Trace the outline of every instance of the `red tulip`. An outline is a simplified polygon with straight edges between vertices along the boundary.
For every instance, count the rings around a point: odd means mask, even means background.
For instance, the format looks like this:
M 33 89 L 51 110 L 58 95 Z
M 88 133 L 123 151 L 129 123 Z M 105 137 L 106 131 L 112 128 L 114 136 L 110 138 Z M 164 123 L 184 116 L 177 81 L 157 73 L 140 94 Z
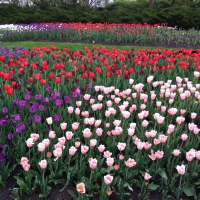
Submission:
M 49 74 L 49 79 L 53 79 L 54 78 L 54 74 L 52 73 Z
M 103 72 L 102 71 L 101 68 L 97 66 L 96 68 L 96 72 L 99 73 Z
M 29 82 L 33 82 L 35 80 L 31 77 L 29 77 L 28 80 Z
M 8 73 L 4 73 L 3 78 L 4 80 L 8 80 L 10 78 L 10 74 Z
M 94 78 L 95 74 L 92 72 L 90 72 L 89 75 L 90 78 Z
M 41 74 L 40 73 L 36 73 L 35 75 L 35 79 L 38 80 L 41 78 Z
M 120 73 L 122 73 L 120 69 L 117 69 L 116 71 L 116 75 L 118 75 L 118 76 L 122 74 Z
M 4 69 L 6 69 L 8 68 L 8 64 L 4 64 L 3 68 L 4 66 Z
M 85 79 L 89 78 L 88 77 L 88 73 L 84 72 L 86 73 L 83 73 L 82 77 Z
M 11 89 L 6 90 L 6 94 L 11 95 L 13 94 L 13 88 L 9 88 Z
M 40 81 L 40 85 L 44 86 L 45 84 L 46 86 L 46 80 L 45 79 L 41 79 Z
M 6 84 L 5 86 L 4 84 L 4 89 L 7 90 L 9 90 L 11 88 L 10 85 Z
M 0 61 L 4 61 L 4 56 L 0 56 Z
M 67 78 L 71 78 L 72 77 L 72 73 L 71 72 L 67 72 L 66 76 Z
M 55 83 L 58 84 L 61 82 L 61 77 L 56 77 Z

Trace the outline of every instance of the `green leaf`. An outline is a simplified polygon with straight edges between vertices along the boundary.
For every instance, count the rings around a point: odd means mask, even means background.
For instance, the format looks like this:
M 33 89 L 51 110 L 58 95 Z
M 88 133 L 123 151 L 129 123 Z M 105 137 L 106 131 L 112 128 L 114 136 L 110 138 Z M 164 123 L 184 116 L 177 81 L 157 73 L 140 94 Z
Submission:
M 191 187 L 188 186 L 183 188 L 183 192 L 188 196 L 196 196 L 196 192 L 193 186 Z
M 76 196 L 72 190 L 68 190 L 68 192 L 73 198 L 73 200 L 78 200 L 77 196 Z
M 160 187 L 159 186 L 159 185 L 151 183 L 151 184 L 148 185 L 148 189 L 151 190 L 155 190 Z
M 159 174 L 163 179 L 165 183 L 166 185 L 167 183 L 168 178 L 166 172 L 165 171 L 161 171 Z
M 128 187 L 129 190 L 133 191 L 132 187 L 127 183 L 126 184 L 125 182 L 124 187 Z

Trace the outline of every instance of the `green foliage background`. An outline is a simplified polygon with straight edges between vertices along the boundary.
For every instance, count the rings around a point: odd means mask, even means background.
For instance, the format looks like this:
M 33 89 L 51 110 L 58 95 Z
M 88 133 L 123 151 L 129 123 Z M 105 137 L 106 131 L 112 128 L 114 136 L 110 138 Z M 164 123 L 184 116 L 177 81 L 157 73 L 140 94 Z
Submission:
M 194 2 L 189 0 L 185 1 L 173 0 L 169 1 L 163 0 L 157 0 L 154 4 L 152 9 L 149 8 L 149 4 L 147 0 L 140 0 L 134 2 L 118 1 L 117 2 L 108 4 L 105 8 L 89 8 L 85 6 L 78 4 L 73 4 L 61 3 L 56 6 L 46 2 L 48 0 L 40 0 L 37 5 L 31 6 L 19 6 L 15 3 L 9 4 L 0 4 L 0 23 L 4 24 L 7 23 L 13 23 L 56 22 L 98 22 L 105 23 L 103 22 L 114 23 L 145 23 L 153 24 L 166 22 L 170 26 L 177 26 L 182 28 L 187 29 L 194 27 L 199 29 L 200 25 L 200 4 L 198 1 Z

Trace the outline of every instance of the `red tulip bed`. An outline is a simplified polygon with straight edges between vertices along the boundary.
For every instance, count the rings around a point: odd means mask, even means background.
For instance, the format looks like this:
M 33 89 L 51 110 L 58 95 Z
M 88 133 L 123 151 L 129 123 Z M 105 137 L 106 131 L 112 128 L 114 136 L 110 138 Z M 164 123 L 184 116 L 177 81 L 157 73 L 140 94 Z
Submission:
M 1 188 L 0 199 L 3 200 L 4 189 L 10 188 L 12 199 L 45 198 L 49 199 L 54 189 L 59 187 L 58 193 L 65 191 L 75 199 L 136 199 L 140 200 L 153 199 L 153 194 L 159 194 L 158 199 L 199 199 L 200 176 L 200 139 L 199 135 L 200 87 L 199 79 L 200 75 L 200 48 L 194 54 L 191 49 L 169 50 L 149 50 L 141 49 L 137 51 L 133 49 L 127 50 L 99 48 L 94 46 L 92 50 L 84 47 L 84 51 L 71 52 L 66 48 L 58 50 L 52 45 L 48 47 L 36 47 L 32 50 L 27 50 L 22 47 L 16 48 L 11 52 L 6 48 L 1 48 L 0 65 L 0 179 Z M 10 180 L 15 183 L 11 188 Z M 66 195 L 63 199 L 70 199 Z
M 96 44 L 124 45 L 141 46 L 147 46 L 172 47 L 181 47 L 197 49 L 200 45 L 200 34 L 199 30 L 192 29 L 186 30 L 180 29 L 182 28 L 177 29 L 176 27 L 167 27 L 167 23 L 160 24 L 150 25 L 146 23 L 144 24 L 119 24 L 115 23 L 111 24 L 107 23 L 43 23 L 39 24 L 35 23 L 33 24 L 22 24 L 0 25 L 0 41 L 8 42 L 11 41 L 43 41 L 66 42 L 80 42 Z

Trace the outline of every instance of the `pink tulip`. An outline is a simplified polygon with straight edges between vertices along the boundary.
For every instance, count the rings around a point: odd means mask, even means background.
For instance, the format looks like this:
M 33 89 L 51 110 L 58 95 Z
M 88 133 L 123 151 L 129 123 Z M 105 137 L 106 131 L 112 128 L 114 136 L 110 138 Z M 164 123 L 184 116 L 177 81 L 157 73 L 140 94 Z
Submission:
M 71 105 L 70 107 L 67 107 L 68 112 L 71 114 L 73 113 L 74 109 Z
M 153 140 L 154 145 L 156 145 L 160 144 L 160 140 L 156 138 Z
M 64 122 L 60 124 L 61 129 L 64 130 L 67 128 L 67 123 L 64 123 Z
M 123 160 L 124 158 L 124 156 L 123 155 L 119 155 L 119 160 Z
M 84 183 L 80 183 L 76 185 L 76 189 L 78 193 L 84 194 L 86 192 L 85 188 L 85 184 Z
M 162 124 L 164 121 L 165 119 L 166 118 L 160 115 L 157 119 L 158 124 Z
M 81 145 L 81 152 L 82 154 L 86 154 L 88 152 L 89 148 L 89 147 L 85 145 Z
M 56 136 L 55 131 L 49 131 L 49 137 L 50 139 L 54 139 Z
M 123 117 L 126 119 L 128 119 L 130 116 L 130 112 L 128 111 L 123 111 L 121 112 Z
M 136 123 L 130 123 L 129 125 L 131 129 L 135 129 L 136 127 Z
M 154 161 L 156 159 L 156 155 L 153 153 L 152 152 L 150 156 L 149 154 L 149 158 Z
M 53 155 L 56 157 L 61 157 L 62 155 L 62 148 L 57 148 L 53 151 Z
M 83 133 L 84 138 L 90 138 L 92 135 L 92 133 L 89 128 L 86 128 L 82 131 Z
M 33 143 L 33 138 L 29 138 L 28 140 L 27 138 L 26 144 L 28 148 L 29 146 L 29 148 L 33 146 L 34 142 Z
M 175 127 L 175 125 L 170 124 L 168 127 L 167 133 L 170 134 L 174 131 Z
M 175 156 L 179 156 L 181 152 L 179 151 L 181 150 L 175 149 L 173 151 L 173 155 Z
M 137 148 L 138 150 L 142 150 L 144 147 L 144 142 L 138 142 L 137 144 Z
M 45 148 L 49 146 L 50 144 L 50 140 L 49 139 L 45 139 L 41 142 L 45 145 Z
M 130 168 L 134 167 L 136 164 L 135 160 L 130 158 L 126 161 L 125 160 L 125 165 Z
M 97 160 L 96 158 L 90 158 L 89 161 L 89 165 L 91 169 L 95 169 L 97 166 L 98 161 Z
M 64 137 L 60 137 L 62 138 L 58 138 L 58 142 L 63 146 L 66 142 L 66 138 Z
M 197 113 L 191 113 L 191 119 L 195 119 L 197 117 Z
M 157 159 L 161 159 L 163 157 L 164 153 L 163 151 L 157 150 L 159 151 L 155 152 L 155 156 Z
M 96 135 L 100 137 L 102 135 L 103 131 L 101 128 L 97 128 L 96 131 Z
M 151 175 L 146 172 L 144 176 L 144 180 L 146 180 L 146 181 L 150 179 L 151 179 L 152 176 L 149 176 Z
M 117 145 L 117 147 L 119 151 L 123 151 L 125 149 L 126 145 L 126 143 L 120 143 L 120 141 Z
M 74 156 L 77 150 L 74 146 L 71 146 L 69 149 L 69 155 Z
M 97 140 L 95 139 L 91 139 L 90 142 L 90 146 L 92 147 L 96 146 L 97 142 Z
M 79 126 L 79 123 L 78 122 L 74 122 L 72 125 L 72 129 L 75 130 L 77 130 Z
M 185 173 L 185 165 L 182 164 L 181 166 L 177 165 L 176 170 L 177 168 L 177 172 L 181 175 L 184 175 Z
M 71 140 L 74 134 L 70 131 L 67 131 L 65 135 L 67 140 Z
M 183 115 L 187 112 L 186 111 L 185 109 L 181 109 L 180 111 L 181 115 Z
M 162 134 L 158 136 L 160 137 L 158 138 L 161 143 L 165 143 L 167 140 L 168 138 L 169 137 Z
M 95 120 L 93 117 L 88 119 L 88 124 L 91 126 L 94 124 Z
M 26 163 L 22 165 L 22 166 L 25 171 L 29 171 L 30 167 L 30 164 Z
M 91 107 L 93 111 L 97 111 L 98 109 L 98 105 L 97 104 L 93 104 Z
M 29 136 L 33 139 L 33 142 L 36 142 L 39 138 L 39 134 L 33 133 Z
M 110 185 L 111 184 L 113 180 L 113 176 L 112 176 L 108 174 L 109 175 L 104 176 L 104 181 L 106 185 Z
M 157 107 L 160 107 L 162 103 L 161 101 L 157 101 L 156 104 Z
M 193 151 L 194 150 L 190 150 L 190 151 L 186 153 L 186 158 L 190 163 L 195 157 L 195 152 L 196 154 L 195 150 Z
M 145 104 L 141 104 L 140 108 L 141 110 L 145 110 L 146 106 Z
M 133 79 L 129 79 L 129 83 L 131 86 L 134 82 L 134 80 Z
M 105 148 L 105 146 L 101 144 L 101 146 L 100 144 L 98 148 L 99 152 L 102 152 L 100 153 L 104 152 Z
M 149 123 L 147 120 L 143 120 L 142 122 L 142 126 L 145 127 L 147 127 Z
M 22 157 L 21 160 L 20 164 L 23 165 L 29 162 L 28 158 L 26 157 Z
M 46 118 L 47 124 L 50 125 L 54 122 L 53 121 L 52 117 L 48 117 L 50 118 Z
M 97 120 L 96 120 L 94 124 L 94 125 L 96 128 L 100 126 L 102 121 L 101 119 Z
M 38 151 L 43 152 L 45 149 L 45 145 L 42 143 L 40 143 L 36 146 L 38 146 Z
M 134 99 L 138 98 L 137 97 L 137 93 L 132 93 L 133 100 Z
M 147 79 L 147 83 L 149 83 L 149 84 L 153 81 L 154 77 L 155 76 L 149 76 Z
M 115 103 L 118 104 L 120 103 L 121 99 L 122 98 L 116 97 L 114 100 Z
M 135 129 L 131 128 L 128 129 L 128 134 L 129 136 L 133 136 L 135 132 Z
M 108 117 L 110 117 L 111 114 L 110 111 L 106 110 L 105 112 L 105 116 Z
M 106 159 L 106 162 L 107 166 L 110 166 L 108 167 L 113 166 L 114 160 L 115 159 L 110 157 Z
M 195 130 L 193 129 L 197 127 L 198 126 L 193 123 L 188 123 L 188 129 L 191 131 Z
M 81 143 L 78 141 L 75 142 L 75 147 L 78 148 L 79 148 Z
M 195 153 L 196 159 L 200 160 L 200 151 L 196 151 L 196 155 Z
M 152 144 L 147 142 L 145 142 L 144 145 L 144 149 L 147 150 L 152 146 Z
M 42 160 L 38 163 L 41 169 L 45 169 L 47 166 L 47 162 L 44 158 L 44 160 Z
M 84 99 L 88 101 L 89 100 L 91 95 L 87 94 L 86 93 L 83 97 Z
M 77 107 L 81 107 L 82 103 L 82 101 L 76 101 L 76 105 Z
M 108 151 L 105 151 L 104 154 L 104 158 L 107 158 L 112 156 L 112 153 Z

